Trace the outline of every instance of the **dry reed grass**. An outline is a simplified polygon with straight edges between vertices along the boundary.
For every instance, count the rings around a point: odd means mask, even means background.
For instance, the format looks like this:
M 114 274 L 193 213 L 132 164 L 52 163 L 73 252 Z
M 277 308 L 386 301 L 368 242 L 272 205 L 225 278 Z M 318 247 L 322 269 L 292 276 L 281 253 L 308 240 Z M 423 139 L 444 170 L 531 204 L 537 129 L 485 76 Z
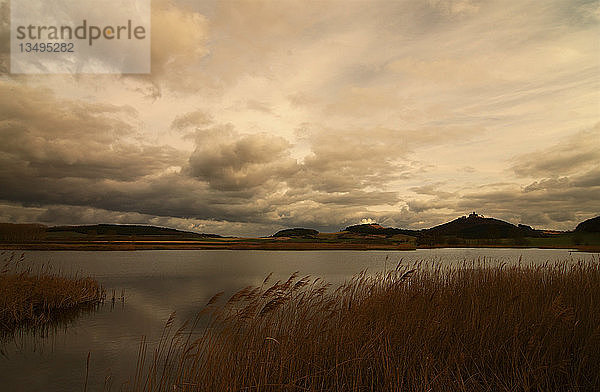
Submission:
M 45 265 L 39 266 L 36 271 L 32 266 L 25 265 L 23 254 L 19 255 L 2 253 L 4 260 L 0 265 L 0 334 L 5 335 L 13 332 L 20 327 L 38 327 L 46 325 L 51 322 L 69 318 L 83 309 L 90 309 L 104 300 L 105 292 L 98 282 L 89 277 L 63 276 L 60 271 L 56 272 L 49 266 Z
M 564 262 L 539 266 L 493 266 L 475 263 L 445 269 L 422 265 L 398 266 L 395 270 L 372 276 L 362 273 L 334 290 L 318 278 L 291 276 L 287 281 L 268 284 L 269 276 L 260 287 L 248 287 L 233 295 L 225 304 L 219 305 L 218 294 L 211 300 L 194 321 L 174 330 L 174 314 L 168 321 L 160 343 L 149 353 L 143 340 L 140 349 L 137 374 L 123 389 L 134 391 L 585 391 L 600 390 L 600 263 L 594 262 Z

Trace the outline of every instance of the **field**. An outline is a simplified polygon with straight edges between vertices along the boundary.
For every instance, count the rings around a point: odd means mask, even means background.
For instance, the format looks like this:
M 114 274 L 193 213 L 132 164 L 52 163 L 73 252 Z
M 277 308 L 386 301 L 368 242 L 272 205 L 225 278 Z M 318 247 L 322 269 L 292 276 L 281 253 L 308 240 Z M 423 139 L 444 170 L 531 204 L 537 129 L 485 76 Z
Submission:
M 74 317 L 83 310 L 92 308 L 104 300 L 105 292 L 98 282 L 88 277 L 66 276 L 48 267 L 42 266 L 35 268 L 26 265 L 23 255 L 18 257 L 14 254 L 4 254 L 4 259 L 0 272 L 0 336 L 9 334 L 21 327 L 45 327 L 55 322 L 65 321 Z
M 400 264 L 392 271 L 373 276 L 363 273 L 335 289 L 318 279 L 293 275 L 288 281 L 271 283 L 268 277 L 260 287 L 247 287 L 223 303 L 217 294 L 193 321 L 176 329 L 174 316 L 168 320 L 161 343 L 149 348 L 142 338 L 137 373 L 124 388 L 131 391 L 497 391 L 590 391 L 600 389 L 600 266 L 597 260 L 589 263 L 561 263 L 538 266 L 491 266 L 476 262 L 445 269 L 435 268 L 425 263 L 408 266 Z

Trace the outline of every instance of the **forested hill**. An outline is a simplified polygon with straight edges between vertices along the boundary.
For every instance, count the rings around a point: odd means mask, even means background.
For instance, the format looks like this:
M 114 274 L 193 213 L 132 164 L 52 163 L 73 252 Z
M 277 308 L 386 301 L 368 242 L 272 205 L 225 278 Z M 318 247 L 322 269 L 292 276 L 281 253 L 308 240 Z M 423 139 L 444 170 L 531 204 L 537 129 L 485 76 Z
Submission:
M 541 231 L 532 229 L 530 226 L 522 225 L 517 226 L 507 222 L 493 218 L 485 218 L 472 212 L 469 216 L 464 216 L 443 224 L 428 229 L 416 230 L 393 228 L 386 228 L 376 224 L 365 224 L 350 226 L 344 229 L 345 231 L 357 234 L 374 235 L 383 235 L 390 236 L 400 234 L 418 237 L 443 236 L 450 236 L 463 238 L 480 239 L 514 238 L 521 237 L 537 237 L 541 235 Z
M 504 238 L 531 237 L 537 237 L 541 235 L 541 231 L 535 230 L 526 225 L 514 225 L 508 222 L 493 218 L 487 218 L 473 213 L 468 216 L 464 216 L 447 223 L 430 228 L 423 231 L 424 234 L 431 235 L 454 236 L 464 238 L 482 239 L 487 238 L 491 239 Z
M 222 236 L 214 234 L 209 234 L 197 233 L 162 227 L 139 225 L 102 224 L 95 225 L 63 226 L 48 227 L 45 232 L 52 233 L 75 233 L 87 235 L 91 235 L 110 236 L 114 235 L 121 236 L 174 236 L 186 238 L 218 238 Z
M 599 233 L 600 231 L 600 216 L 597 217 L 593 218 L 592 218 L 578 224 L 575 230 L 577 232 L 586 232 Z

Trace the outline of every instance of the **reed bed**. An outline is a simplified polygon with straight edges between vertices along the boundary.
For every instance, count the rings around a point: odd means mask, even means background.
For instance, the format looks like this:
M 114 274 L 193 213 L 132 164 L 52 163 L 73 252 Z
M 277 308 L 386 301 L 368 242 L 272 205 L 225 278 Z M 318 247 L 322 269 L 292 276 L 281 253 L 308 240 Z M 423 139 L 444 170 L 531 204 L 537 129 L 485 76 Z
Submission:
M 142 340 L 136 375 L 122 388 L 131 391 L 585 391 L 600 390 L 600 266 L 598 262 L 565 262 L 539 266 L 466 264 L 443 269 L 422 265 L 405 266 L 400 263 L 395 270 L 373 275 L 363 272 L 335 289 L 318 278 L 291 276 L 288 280 L 269 283 L 269 276 L 260 287 L 246 287 L 223 303 L 217 293 L 194 320 L 175 329 L 174 314 L 168 321 L 159 344 L 151 349 Z
M 105 296 L 105 291 L 96 280 L 89 277 L 67 276 L 58 271 L 53 271 L 51 266 L 43 265 L 35 268 L 25 263 L 23 254 L 19 255 L 3 253 L 4 260 L 0 268 L 0 335 L 6 335 L 10 334 L 20 327 L 43 327 L 55 321 L 67 320 L 82 310 L 91 309 L 104 300 Z

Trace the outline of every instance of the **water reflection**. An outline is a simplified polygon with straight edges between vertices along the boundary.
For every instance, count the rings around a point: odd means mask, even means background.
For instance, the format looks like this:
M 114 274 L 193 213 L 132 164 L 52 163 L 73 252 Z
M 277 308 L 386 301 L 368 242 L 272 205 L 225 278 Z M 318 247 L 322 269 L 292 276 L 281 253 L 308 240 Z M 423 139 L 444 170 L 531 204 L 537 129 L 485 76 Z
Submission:
M 5 331 L 0 334 L 0 353 L 6 358 L 10 360 L 7 353 L 8 345 L 14 346 L 14 350 L 18 351 L 26 349 L 36 352 L 42 352 L 50 347 L 52 349 L 56 335 L 67 333 L 69 329 L 76 325 L 81 317 L 87 314 L 96 312 L 106 308 L 114 309 L 117 306 L 124 306 L 124 298 L 115 299 L 115 301 L 109 301 L 92 304 L 86 304 L 70 309 L 62 310 L 58 312 L 51 314 L 51 318 L 46 321 L 41 325 L 34 324 L 32 325 L 26 324 L 22 325 L 11 331 Z

